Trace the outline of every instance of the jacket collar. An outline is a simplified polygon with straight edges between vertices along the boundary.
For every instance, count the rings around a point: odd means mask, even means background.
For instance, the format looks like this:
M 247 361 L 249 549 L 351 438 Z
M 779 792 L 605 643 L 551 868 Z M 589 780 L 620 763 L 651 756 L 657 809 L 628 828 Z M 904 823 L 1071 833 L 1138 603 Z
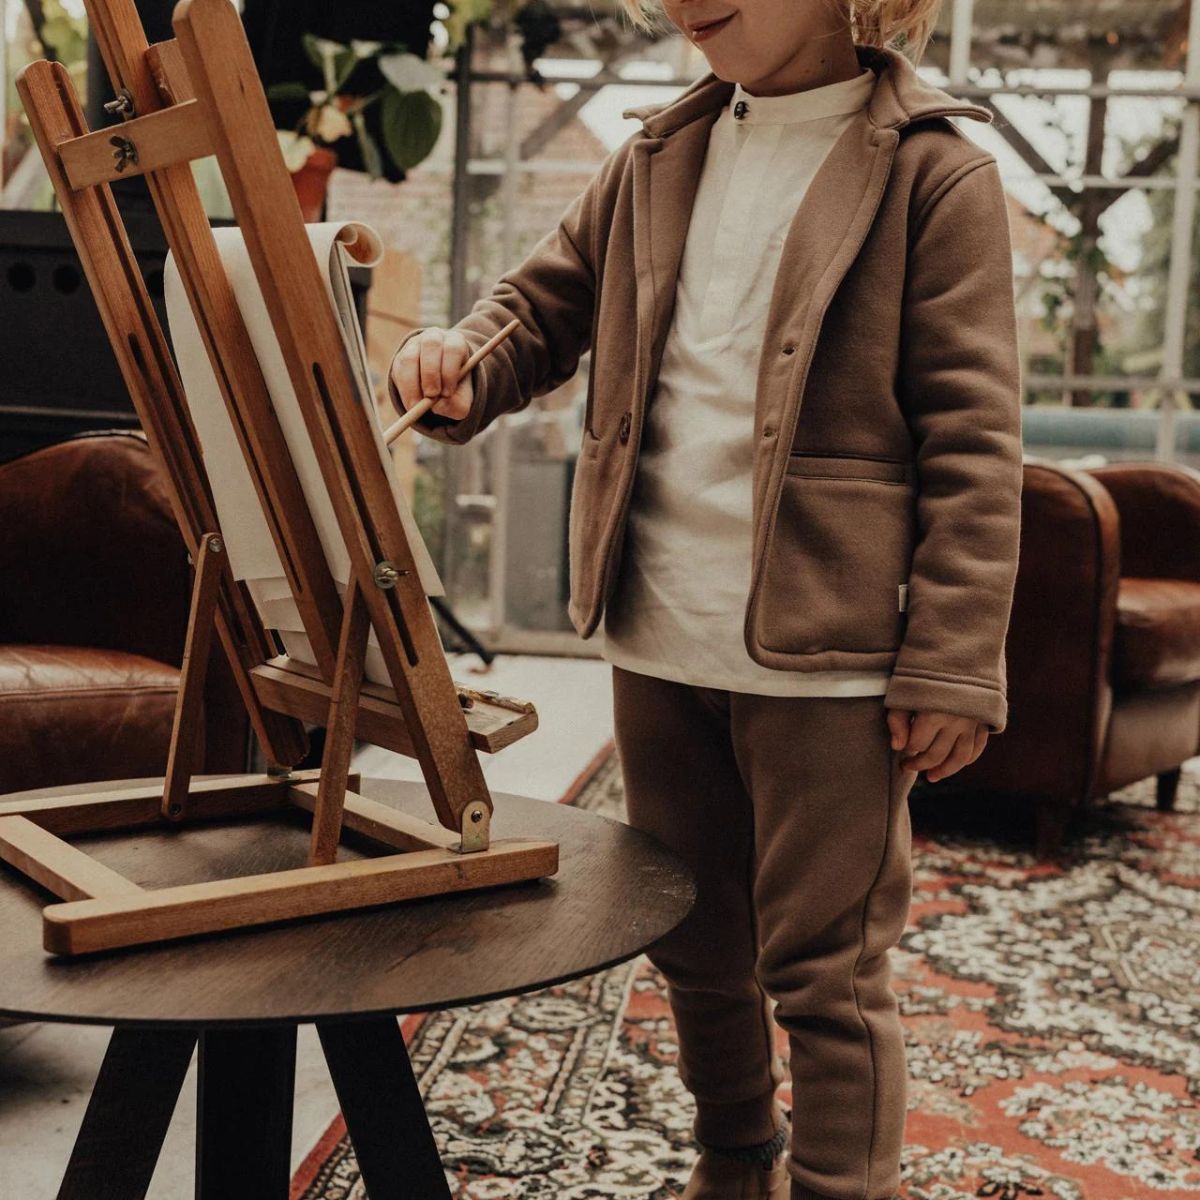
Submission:
M 900 129 L 916 121 L 938 116 L 964 116 L 989 124 L 993 118 L 989 109 L 956 98 L 922 79 L 909 59 L 896 49 L 859 46 L 856 50 L 860 63 L 876 72 L 877 80 L 866 111 L 871 122 L 878 129 Z M 734 91 L 734 84 L 719 78 L 710 70 L 671 101 L 626 109 L 622 116 L 640 119 L 647 134 L 663 137 L 726 105 Z

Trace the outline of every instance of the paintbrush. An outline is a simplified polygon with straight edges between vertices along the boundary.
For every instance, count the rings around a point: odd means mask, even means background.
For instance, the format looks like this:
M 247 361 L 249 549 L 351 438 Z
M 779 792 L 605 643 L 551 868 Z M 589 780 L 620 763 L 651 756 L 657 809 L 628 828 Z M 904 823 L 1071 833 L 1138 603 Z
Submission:
M 438 397 L 424 397 L 410 408 L 384 432 L 385 443 L 389 446 L 407 429 L 432 408 Z M 468 358 L 454 387 L 481 361 L 491 353 L 521 325 L 520 320 L 515 318 L 504 327 Z

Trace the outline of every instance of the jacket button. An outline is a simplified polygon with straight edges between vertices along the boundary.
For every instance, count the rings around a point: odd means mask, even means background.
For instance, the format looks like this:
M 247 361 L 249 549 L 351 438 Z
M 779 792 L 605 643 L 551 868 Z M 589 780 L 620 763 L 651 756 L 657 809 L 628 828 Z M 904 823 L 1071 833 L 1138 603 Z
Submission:
M 618 436 L 621 443 L 626 443 L 629 439 L 631 424 L 631 411 L 625 411 L 620 419 Z
M 789 342 L 782 347 L 782 353 L 786 355 L 790 355 L 794 353 L 796 349 L 795 343 Z

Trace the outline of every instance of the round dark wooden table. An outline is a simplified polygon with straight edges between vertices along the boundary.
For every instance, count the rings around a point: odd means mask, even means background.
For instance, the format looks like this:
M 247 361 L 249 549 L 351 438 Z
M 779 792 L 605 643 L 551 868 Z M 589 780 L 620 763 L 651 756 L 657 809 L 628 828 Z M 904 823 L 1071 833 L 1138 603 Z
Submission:
M 297 1024 L 312 1022 L 317 1029 L 370 1200 L 426 1200 L 450 1195 L 395 1014 L 452 1007 L 540 988 L 595 972 L 641 953 L 683 920 L 694 899 L 694 882 L 683 864 L 658 841 L 623 824 L 577 808 L 496 792 L 491 836 L 551 839 L 560 845 L 560 870 L 551 878 L 267 927 L 71 959 L 52 958 L 41 947 L 41 908 L 53 898 L 12 869 L 0 863 L 0 1017 L 111 1025 L 114 1032 L 58 1195 L 60 1200 L 129 1200 L 145 1196 L 193 1051 L 200 1044 L 196 1195 L 206 1200 L 287 1200 Z M 100 861 L 147 888 L 303 866 L 309 843 L 304 814 L 283 815 L 71 839 Z M 363 780 L 362 794 L 428 819 L 433 812 L 423 783 Z M 373 843 L 346 834 L 340 858 L 377 853 Z M 4 796 L 6 801 L 67 789 Z M 130 784 L 96 784 L 96 791 Z

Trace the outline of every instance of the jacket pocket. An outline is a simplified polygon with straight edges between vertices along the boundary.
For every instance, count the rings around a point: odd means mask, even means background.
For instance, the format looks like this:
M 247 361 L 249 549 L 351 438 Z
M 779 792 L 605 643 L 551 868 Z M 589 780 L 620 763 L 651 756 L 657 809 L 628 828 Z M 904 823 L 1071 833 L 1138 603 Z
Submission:
M 859 456 L 792 453 L 789 457 L 773 536 L 764 570 L 759 615 L 762 646 L 782 653 L 811 654 L 832 650 L 865 653 L 898 650 L 903 636 L 907 585 L 916 535 L 916 468 L 909 462 Z
M 831 454 L 813 454 L 793 451 L 789 456 L 787 474 L 815 478 L 840 478 L 869 480 L 873 482 L 911 484 L 915 482 L 915 467 L 909 462 L 855 455 Z

